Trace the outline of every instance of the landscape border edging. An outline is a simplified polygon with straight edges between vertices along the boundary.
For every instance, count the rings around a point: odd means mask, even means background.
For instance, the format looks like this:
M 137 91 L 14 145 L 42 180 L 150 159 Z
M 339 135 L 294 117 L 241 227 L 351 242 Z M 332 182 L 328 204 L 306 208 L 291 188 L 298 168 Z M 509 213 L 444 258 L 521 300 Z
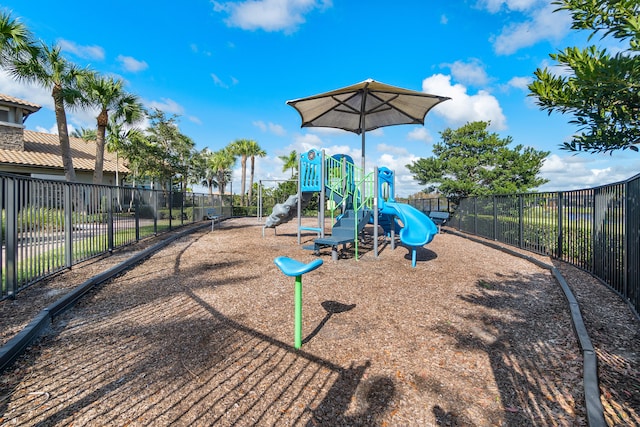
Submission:
M 22 353 L 50 324 L 54 318 L 72 307 L 83 296 L 97 285 L 104 282 L 117 275 L 176 240 L 202 228 L 209 227 L 209 222 L 184 230 L 161 241 L 141 251 L 130 258 L 106 270 L 87 280 L 59 299 L 42 310 L 26 327 L 0 347 L 0 374 L 12 364 Z

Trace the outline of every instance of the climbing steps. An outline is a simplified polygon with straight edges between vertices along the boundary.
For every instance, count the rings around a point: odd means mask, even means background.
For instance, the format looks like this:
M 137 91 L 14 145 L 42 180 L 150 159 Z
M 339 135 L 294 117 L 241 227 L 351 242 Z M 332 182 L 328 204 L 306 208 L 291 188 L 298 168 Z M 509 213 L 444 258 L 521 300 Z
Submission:
M 371 212 L 368 210 L 361 210 L 357 212 L 353 210 L 346 210 L 337 220 L 332 228 L 331 235 L 320 238 L 314 240 L 313 250 L 318 253 L 321 248 L 328 247 L 332 247 L 332 259 L 337 260 L 337 248 L 340 244 L 345 245 L 354 241 L 367 223 Z

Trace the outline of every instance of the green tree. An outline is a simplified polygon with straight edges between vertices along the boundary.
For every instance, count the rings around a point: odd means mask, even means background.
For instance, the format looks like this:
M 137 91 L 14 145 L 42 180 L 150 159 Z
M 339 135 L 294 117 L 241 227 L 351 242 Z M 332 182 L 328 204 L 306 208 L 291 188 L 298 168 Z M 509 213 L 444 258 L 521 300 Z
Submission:
M 262 149 L 256 141 L 250 140 L 249 143 L 249 150 L 248 154 L 250 157 L 250 176 L 249 187 L 248 200 L 252 204 L 253 186 L 255 171 L 255 158 L 258 157 L 264 158 L 267 154 L 266 151 Z
M 555 75 L 547 68 L 535 70 L 535 79 L 529 86 L 532 96 L 537 97 L 537 105 L 550 114 L 556 112 L 572 114 L 575 118 L 569 122 L 578 126 L 579 131 L 570 142 L 563 143 L 562 148 L 571 151 L 584 151 L 593 153 L 629 149 L 637 152 L 640 140 L 640 4 L 637 0 L 560 0 L 552 2 L 559 6 L 558 10 L 570 11 L 573 20 L 572 29 L 590 31 L 590 39 L 599 32 L 603 38 L 611 37 L 620 42 L 621 47 L 628 42 L 628 49 L 612 55 L 605 50 L 592 45 L 583 49 L 569 47 L 558 53 L 550 54 L 551 58 L 570 73 L 564 76 Z
M 229 144 L 229 148 L 232 153 L 236 156 L 240 156 L 241 166 L 241 200 L 242 206 L 245 206 L 246 172 L 247 167 L 246 166 L 247 160 L 250 155 L 252 146 L 251 144 L 252 140 L 244 139 L 238 139 Z
M 37 84 L 51 91 L 53 100 L 59 140 L 62 154 L 62 159 L 66 180 L 72 182 L 76 180 L 71 153 L 65 108 L 77 106 L 82 98 L 81 93 L 78 89 L 78 84 L 90 73 L 85 69 L 81 69 L 68 61 L 61 55 L 61 50 L 59 46 L 50 47 L 42 42 L 40 49 L 32 51 L 33 55 L 26 57 L 21 57 L 12 61 L 7 67 L 11 75 L 18 80 Z
M 199 174 L 201 181 L 201 185 L 207 186 L 210 197 L 213 193 L 213 188 L 218 188 L 217 175 L 217 170 L 213 167 L 211 159 L 213 156 L 215 154 L 206 148 L 201 151 L 201 160 L 202 162 L 199 166 Z
M 291 170 L 291 176 L 293 179 L 295 171 L 298 169 L 298 155 L 296 150 L 292 150 L 288 155 L 282 155 L 277 157 L 283 161 L 283 165 L 282 172 L 286 172 L 287 170 Z
M 35 54 L 36 46 L 33 36 L 27 27 L 17 19 L 13 19 L 9 13 L 2 12 L 0 15 L 0 68 L 9 65 L 14 61 L 25 59 Z
M 85 141 L 86 142 L 91 141 L 95 141 L 97 137 L 96 130 L 82 127 L 75 129 L 74 130 L 71 134 L 72 137 L 79 138 Z
M 225 192 L 226 186 L 231 181 L 232 175 L 232 170 L 235 165 L 236 159 L 232 151 L 227 147 L 214 152 L 210 159 L 211 168 L 216 171 L 216 179 L 221 196 L 224 196 Z
M 156 178 L 164 185 L 173 183 L 175 178 L 180 185 L 182 191 L 186 191 L 188 184 L 193 177 L 195 169 L 193 161 L 195 154 L 195 144 L 192 139 L 180 132 L 175 115 L 168 117 L 161 110 L 155 109 L 147 115 L 151 123 L 146 132 L 146 138 L 149 143 L 151 150 L 145 153 L 152 159 L 142 162 L 145 166 L 145 173 Z
M 527 191 L 543 184 L 548 181 L 538 177 L 544 158 L 550 153 L 519 145 L 512 148 L 507 147 L 512 143 L 511 137 L 501 138 L 495 133 L 488 133 L 489 122 L 470 122 L 455 130 L 449 128 L 441 132 L 442 141 L 433 145 L 433 157 L 419 159 L 406 166 L 421 185 L 430 185 L 446 196 L 457 202 L 464 197 L 494 194 L 508 194 Z
M 130 128 L 125 126 L 124 123 L 118 122 L 114 117 L 110 117 L 108 126 L 107 127 L 107 133 L 105 145 L 106 152 L 115 153 L 116 157 L 116 185 L 120 185 L 119 171 L 120 161 L 120 156 L 129 159 L 129 152 L 133 142 L 142 138 L 142 136 L 137 128 Z M 130 167 L 133 163 L 130 159 L 129 163 Z
M 86 104 L 98 108 L 96 140 L 96 153 L 93 180 L 93 184 L 101 184 L 103 177 L 104 157 L 106 134 L 110 116 L 120 123 L 130 125 L 140 120 L 143 114 L 143 108 L 137 96 L 126 92 L 122 80 L 111 77 L 105 77 L 95 73 L 90 73 L 81 86 L 81 90 Z
M 160 179 L 165 172 L 166 163 L 162 158 L 162 153 L 159 148 L 155 145 L 146 137 L 144 133 L 136 129 L 126 130 L 126 135 L 122 134 L 122 130 L 113 129 L 110 135 L 114 135 L 113 146 L 119 150 L 128 161 L 127 165 L 131 172 L 131 180 L 134 187 L 137 180 L 149 179 L 153 182 Z M 115 137 L 118 132 L 119 136 Z

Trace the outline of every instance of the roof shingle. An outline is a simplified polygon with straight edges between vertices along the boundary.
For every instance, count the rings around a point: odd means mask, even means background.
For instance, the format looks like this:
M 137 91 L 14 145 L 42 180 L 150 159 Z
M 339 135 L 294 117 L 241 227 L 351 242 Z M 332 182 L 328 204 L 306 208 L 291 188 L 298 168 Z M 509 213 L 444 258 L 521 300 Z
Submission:
M 58 168 L 63 169 L 60 144 L 57 135 L 24 130 L 24 151 L 0 149 L 0 164 L 9 164 L 30 166 Z M 95 164 L 95 154 L 96 146 L 94 141 L 85 141 L 79 138 L 70 137 L 70 143 L 74 169 L 79 170 L 93 171 Z M 103 171 L 108 172 L 116 172 L 116 158 L 115 153 L 110 153 L 105 151 Z M 129 172 L 120 157 L 118 170 L 121 174 Z
M 17 106 L 20 106 L 34 112 L 38 111 L 42 107 L 38 105 L 18 98 L 17 98 L 4 94 L 0 94 L 0 101 L 7 103 L 13 104 Z

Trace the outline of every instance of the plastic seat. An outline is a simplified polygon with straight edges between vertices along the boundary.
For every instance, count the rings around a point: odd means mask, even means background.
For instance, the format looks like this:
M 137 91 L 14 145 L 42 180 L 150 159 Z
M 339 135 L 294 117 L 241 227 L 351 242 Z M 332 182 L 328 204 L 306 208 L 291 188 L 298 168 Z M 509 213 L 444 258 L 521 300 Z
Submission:
M 296 260 L 286 257 L 282 256 L 274 259 L 274 262 L 279 269 L 287 276 L 299 276 L 314 270 L 321 266 L 323 263 L 323 259 L 316 259 L 311 262 L 306 264 Z

